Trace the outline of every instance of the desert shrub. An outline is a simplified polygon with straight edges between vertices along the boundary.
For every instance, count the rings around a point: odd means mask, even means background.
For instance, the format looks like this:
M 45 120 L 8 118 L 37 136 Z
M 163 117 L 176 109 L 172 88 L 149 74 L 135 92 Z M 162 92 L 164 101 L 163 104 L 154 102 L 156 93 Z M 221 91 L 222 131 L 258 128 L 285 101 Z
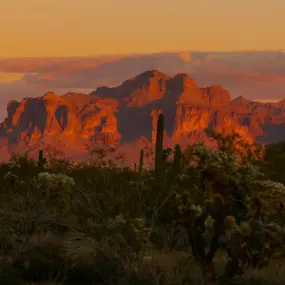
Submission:
M 55 211 L 62 211 L 64 214 L 68 212 L 71 201 L 71 190 L 75 185 L 74 179 L 64 174 L 51 174 L 47 172 L 43 172 L 38 174 L 34 181 L 35 187 L 38 191 L 44 201 L 49 203 L 50 210 L 51 209 L 55 208 Z
M 75 234 L 66 238 L 64 247 L 65 251 L 65 259 L 68 266 L 68 284 L 107 284 L 114 278 L 119 271 L 122 261 L 119 254 L 118 247 L 109 243 L 107 239 L 100 242 L 83 234 Z
M 214 136 L 220 148 L 210 149 L 201 144 L 189 147 L 181 153 L 181 164 L 175 175 L 168 175 L 168 171 L 172 171 L 171 158 L 167 159 L 165 180 L 156 180 L 153 170 L 134 171 L 129 168 L 108 167 L 100 165 L 75 164 L 65 161 L 50 159 L 45 166 L 40 168 L 26 157 L 14 157 L 9 163 L 0 165 L 0 268 L 0 276 L 5 284 L 17 284 L 22 281 L 35 283 L 56 282 L 64 284 L 195 284 L 202 281 L 203 276 L 211 280 L 222 274 L 226 278 L 270 266 L 270 261 L 283 256 L 285 239 L 284 220 L 285 187 L 281 178 L 274 180 L 277 172 L 269 171 L 269 158 L 262 163 L 256 161 L 257 154 L 247 156 L 239 147 L 247 147 L 240 141 L 235 145 L 235 137 Z M 222 268 L 217 271 L 215 258 L 221 255 L 225 258 Z M 272 161 L 277 159 L 278 154 L 270 154 L 271 165 L 275 165 Z M 277 173 L 281 177 L 281 170 Z
M 283 184 L 263 180 L 263 175 L 256 166 L 234 154 L 233 149 L 227 149 L 226 144 L 222 144 L 224 148 L 213 150 L 208 149 L 204 146 L 197 146 L 192 153 L 196 158 L 195 166 L 200 174 L 200 187 L 203 198 L 203 203 L 199 208 L 199 213 L 194 214 L 196 207 L 193 200 L 189 194 L 182 198 L 178 195 L 177 208 L 184 225 L 187 230 L 195 259 L 202 267 L 206 275 L 210 273 L 215 276 L 212 261 L 221 243 L 228 253 L 229 260 L 225 270 L 225 277 L 231 277 L 237 274 L 241 274 L 246 266 L 257 267 L 264 267 L 276 252 L 283 249 L 283 229 L 281 223 L 285 193 Z M 206 251 L 206 236 L 210 249 Z M 209 219 L 212 223 L 209 230 Z M 179 217 L 179 214 L 174 216 Z
M 3 256 L 0 261 L 0 280 L 1 284 L 14 285 L 20 285 L 24 284 L 24 280 L 21 277 L 21 273 L 19 269 L 14 268 L 13 263 L 13 259 L 9 256 Z
M 20 247 L 14 262 L 14 267 L 20 271 L 22 278 L 26 281 L 32 282 L 60 280 L 64 279 L 63 273 L 65 272 L 65 262 L 63 256 L 63 249 L 62 240 L 57 236 L 50 232 L 39 232 L 27 237 Z
M 27 154 L 17 154 L 13 153 L 11 157 L 9 163 L 11 167 L 15 167 L 23 169 L 30 169 L 35 167 L 35 162 L 33 159 L 29 158 Z

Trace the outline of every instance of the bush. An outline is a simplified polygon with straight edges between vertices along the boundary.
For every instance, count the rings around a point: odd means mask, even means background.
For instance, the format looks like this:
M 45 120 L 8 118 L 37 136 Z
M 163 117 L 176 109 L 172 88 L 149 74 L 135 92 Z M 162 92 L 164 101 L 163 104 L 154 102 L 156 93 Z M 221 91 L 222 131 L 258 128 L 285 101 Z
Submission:
M 269 171 L 267 158 L 257 161 L 257 155 L 247 156 L 238 146 L 242 145 L 240 138 L 214 135 L 220 148 L 209 149 L 203 145 L 192 146 L 183 151 L 179 147 L 174 176 L 171 156 L 166 158 L 164 179 L 156 179 L 152 170 L 134 171 L 128 168 L 106 167 L 99 165 L 72 164 L 66 161 L 50 160 L 43 168 L 26 157 L 14 156 L 10 163 L 0 165 L 0 264 L 1 269 L 0 276 L 5 284 L 56 282 L 63 284 L 86 284 L 193 284 L 207 280 L 236 278 L 263 268 L 270 268 L 270 262 L 284 256 L 285 226 L 285 188 L 281 178 L 274 181 L 271 177 L 278 177 L 277 172 Z M 271 166 L 278 156 L 275 152 L 270 157 Z

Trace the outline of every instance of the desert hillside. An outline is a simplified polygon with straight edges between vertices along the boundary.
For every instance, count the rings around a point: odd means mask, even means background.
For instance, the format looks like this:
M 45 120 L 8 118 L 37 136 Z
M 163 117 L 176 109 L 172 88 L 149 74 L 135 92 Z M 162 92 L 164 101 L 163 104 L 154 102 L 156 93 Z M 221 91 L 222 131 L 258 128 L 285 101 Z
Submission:
M 162 111 L 165 115 L 165 145 L 172 145 L 178 143 L 182 145 L 194 143 L 202 140 L 209 144 L 205 131 L 211 129 L 218 131 L 230 131 L 234 130 L 249 141 L 255 141 L 265 143 L 279 141 L 285 138 L 285 102 L 281 101 L 277 103 L 261 103 L 248 100 L 242 97 L 232 100 L 229 92 L 219 85 L 215 85 L 204 88 L 200 88 L 191 77 L 186 74 L 181 74 L 171 77 L 156 70 L 151 70 L 125 81 L 121 85 L 114 87 L 101 87 L 90 94 L 69 93 L 60 97 L 51 91 L 42 96 L 35 98 L 25 98 L 21 102 L 10 101 L 7 107 L 7 117 L 0 125 L 1 148 L 0 153 L 2 161 L 7 159 L 12 152 L 28 152 L 32 157 L 42 148 L 49 155 L 66 157 L 76 160 L 88 160 L 90 156 L 90 150 L 98 146 L 115 146 L 121 154 L 125 154 L 127 163 L 131 163 L 138 160 L 139 152 L 142 147 L 151 147 L 155 142 L 157 117 Z

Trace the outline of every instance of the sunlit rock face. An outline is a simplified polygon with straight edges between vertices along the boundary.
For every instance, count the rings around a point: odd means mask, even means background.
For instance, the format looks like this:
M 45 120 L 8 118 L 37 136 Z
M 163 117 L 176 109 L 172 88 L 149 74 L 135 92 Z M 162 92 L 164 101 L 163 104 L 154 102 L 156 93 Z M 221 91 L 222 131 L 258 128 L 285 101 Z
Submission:
M 139 152 L 142 147 L 152 147 L 156 139 L 156 123 L 160 113 L 165 113 L 165 146 L 172 146 L 177 143 L 184 145 L 201 141 L 207 142 L 206 130 L 213 129 L 222 132 L 237 132 L 250 142 L 257 141 L 266 143 L 285 139 L 285 104 L 283 100 L 277 103 L 262 103 L 251 101 L 241 97 L 231 100 L 230 93 L 219 85 L 200 88 L 188 74 L 181 74 L 171 77 L 156 70 L 151 70 L 125 81 L 117 87 L 100 87 L 89 95 L 73 93 L 59 96 L 52 92 L 48 92 L 41 97 L 24 99 L 20 102 L 10 101 L 7 107 L 7 117 L 0 125 L 0 135 L 1 145 L 0 152 L 2 160 L 8 159 L 10 152 L 27 152 L 32 156 L 36 155 L 39 149 L 44 149 L 49 155 L 60 156 L 78 160 L 90 160 L 90 150 L 95 146 L 111 146 L 124 153 L 126 162 L 131 163 L 138 161 Z

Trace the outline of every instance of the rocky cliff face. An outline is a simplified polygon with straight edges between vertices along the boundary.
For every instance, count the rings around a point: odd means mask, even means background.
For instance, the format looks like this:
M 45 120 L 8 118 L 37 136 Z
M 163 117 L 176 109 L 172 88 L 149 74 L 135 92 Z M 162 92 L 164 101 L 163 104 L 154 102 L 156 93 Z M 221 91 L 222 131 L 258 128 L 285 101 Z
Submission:
M 250 141 L 256 140 L 265 143 L 285 139 L 285 101 L 265 104 L 251 101 L 241 97 L 232 100 L 228 91 L 217 85 L 201 88 L 186 74 L 180 74 L 170 77 L 158 71 L 154 70 L 146 72 L 124 82 L 119 87 L 100 87 L 89 95 L 69 93 L 60 97 L 52 92 L 47 92 L 44 96 L 36 98 L 26 98 L 20 102 L 10 101 L 7 107 L 7 117 L 0 126 L 1 152 L 2 160 L 7 152 L 21 152 L 26 151 L 33 155 L 41 148 L 45 150 L 52 155 L 60 155 L 75 159 L 87 159 L 89 151 L 95 145 L 105 145 L 114 146 L 126 153 L 129 160 L 137 161 L 140 147 L 155 144 L 157 118 L 160 112 L 165 113 L 166 145 L 171 145 L 176 143 L 187 144 L 207 139 L 204 131 L 210 128 L 220 131 L 230 132 L 234 130 Z M 136 155 L 132 153 L 137 149 Z

